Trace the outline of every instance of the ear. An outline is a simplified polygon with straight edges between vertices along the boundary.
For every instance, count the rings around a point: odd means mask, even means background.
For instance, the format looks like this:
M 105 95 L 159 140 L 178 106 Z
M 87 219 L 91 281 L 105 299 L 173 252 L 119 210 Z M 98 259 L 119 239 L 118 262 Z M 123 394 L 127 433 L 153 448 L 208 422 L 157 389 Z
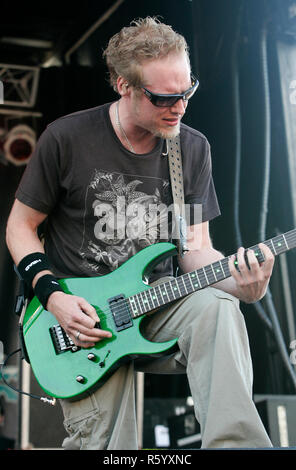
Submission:
M 129 94 L 129 86 L 126 79 L 123 77 L 119 76 L 117 79 L 117 89 L 120 95 L 123 96 Z

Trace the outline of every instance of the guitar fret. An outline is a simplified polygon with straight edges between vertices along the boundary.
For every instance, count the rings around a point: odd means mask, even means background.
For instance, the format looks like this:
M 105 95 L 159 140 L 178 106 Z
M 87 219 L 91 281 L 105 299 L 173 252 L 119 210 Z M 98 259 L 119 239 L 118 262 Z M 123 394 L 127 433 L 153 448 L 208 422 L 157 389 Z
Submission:
M 295 229 L 290 231 L 285 234 L 287 240 L 289 240 L 289 249 L 294 248 L 295 248 L 296 244 L 296 231 Z
M 188 293 L 188 291 L 184 280 L 184 276 L 181 276 L 182 281 L 184 286 L 185 292 L 187 295 Z
M 169 288 L 170 288 L 171 293 L 169 294 L 169 298 L 172 300 L 176 299 L 175 298 L 173 290 L 171 286 L 171 283 L 169 282 L 167 283 Z
M 150 288 L 147 292 L 146 290 L 146 293 L 149 303 L 152 307 L 153 308 L 155 308 L 155 306 L 154 302 L 152 298 Z
M 216 273 L 215 272 L 212 264 L 211 263 L 211 267 L 215 280 L 217 281 Z
M 212 265 L 207 265 L 209 266 L 205 266 L 205 269 L 204 267 L 207 276 L 208 284 L 210 285 L 216 281 L 216 280 L 215 276 L 213 272 Z
M 164 294 L 163 289 L 161 284 L 159 284 L 158 286 L 157 284 L 158 293 L 159 291 L 158 297 L 163 305 L 165 302 L 165 300 L 163 296 Z
M 278 236 L 273 238 L 273 239 L 275 243 L 276 250 L 276 254 L 279 254 L 286 251 L 285 245 L 283 248 L 283 241 L 282 243 L 283 236 L 281 235 Z
M 183 293 L 183 289 L 182 280 L 180 277 L 176 279 L 176 282 L 178 294 L 178 298 L 182 297 Z
M 164 303 L 167 302 L 168 298 L 169 299 L 165 284 L 166 283 L 162 283 L 161 285 L 160 283 L 161 293 L 162 291 L 162 296 L 164 300 Z
M 167 298 L 169 299 L 169 295 L 167 290 L 166 283 L 163 283 L 163 287 L 165 288 Z
M 286 248 L 289 249 L 289 247 L 285 236 L 283 233 L 282 237 L 283 236 L 284 241 L 286 245 Z
M 225 277 L 225 272 L 223 268 L 223 265 L 220 259 L 219 262 L 219 263 L 223 273 L 225 279 L 226 275 Z
M 275 256 L 277 254 L 273 243 L 273 240 L 272 239 L 270 240 L 271 244 L 274 254 Z
M 176 279 L 174 279 L 175 287 L 173 287 L 174 295 L 178 290 L 179 294 L 177 297 L 175 295 L 175 298 L 178 298 L 182 295 L 181 294 L 178 283 Z
M 142 292 L 141 293 L 141 300 L 143 308 L 142 307 L 144 313 L 145 312 L 147 311 L 147 296 L 145 291 L 144 291 Z
M 148 291 L 154 308 L 159 306 L 160 305 L 156 305 L 154 301 L 158 301 L 157 297 L 153 294 L 152 296 L 152 290 L 155 294 L 155 289 L 153 288 L 154 289 L 149 289 L 149 291 Z
M 137 305 L 138 305 L 137 310 L 136 314 L 137 313 L 141 313 L 142 311 L 141 305 L 139 300 L 140 294 L 137 294 L 133 297 L 135 297 Z
M 142 310 L 141 303 L 140 304 L 141 296 L 140 298 L 141 294 L 142 293 L 139 293 L 135 295 L 136 299 L 136 301 L 138 308 L 138 312 L 136 313 L 141 314 Z
M 137 312 L 137 306 L 136 308 L 134 297 L 130 297 L 129 300 L 129 304 L 132 310 L 133 317 Z
M 165 301 L 169 300 L 169 298 L 170 298 L 166 287 L 166 283 L 164 282 L 165 283 L 161 284 L 161 288 L 165 290 L 162 293 L 163 296 L 165 296 Z
M 229 266 L 228 265 L 229 261 L 229 257 L 226 258 L 222 260 L 221 261 L 223 265 L 224 272 L 225 278 L 229 276 L 230 276 Z
M 191 284 L 192 289 L 194 290 L 194 286 L 192 280 L 192 274 L 194 273 L 188 273 L 188 277 Z
M 187 273 L 183 275 L 183 282 L 184 282 L 186 287 L 187 293 L 190 293 L 194 291 L 189 274 L 190 273 Z
M 154 288 L 155 298 L 158 304 L 159 307 L 161 304 L 160 296 L 161 297 L 159 294 L 159 287 L 157 284 Z
M 201 287 L 201 282 L 200 284 L 199 278 L 197 272 L 198 271 L 193 271 L 195 272 L 190 273 L 190 282 L 191 282 L 194 289 L 194 290 L 199 287 Z M 192 280 L 193 280 L 196 282 L 194 285 Z
M 203 288 L 207 286 L 208 284 L 205 273 L 203 268 L 197 271 L 197 274 L 200 286 Z
M 160 304 L 161 301 L 161 297 L 159 289 L 159 287 L 157 284 L 154 288 L 155 293 L 156 295 L 157 301 L 160 306 L 161 302 Z
M 157 287 L 160 294 L 161 300 L 162 298 L 162 303 L 164 303 L 164 300 L 161 287 L 160 286 L 159 284 Z
M 181 280 L 184 287 L 186 293 L 187 295 L 187 290 L 185 284 L 183 276 L 180 277 L 180 282 Z
M 143 293 L 145 296 L 144 304 L 149 306 L 149 309 L 148 310 L 152 308 L 154 306 L 151 306 L 148 298 L 147 291 L 145 291 L 147 290 L 143 291 Z
M 205 267 L 202 268 L 207 282 L 209 286 L 210 283 L 207 276 L 205 269 Z
M 225 278 L 225 276 L 223 268 L 221 263 L 220 260 L 212 264 L 216 280 L 219 281 Z

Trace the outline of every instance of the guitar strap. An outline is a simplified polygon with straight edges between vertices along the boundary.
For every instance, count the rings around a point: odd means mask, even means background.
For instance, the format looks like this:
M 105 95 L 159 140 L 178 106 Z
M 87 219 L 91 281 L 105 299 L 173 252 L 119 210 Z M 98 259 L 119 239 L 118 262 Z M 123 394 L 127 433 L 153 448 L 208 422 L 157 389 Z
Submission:
M 187 247 L 187 225 L 185 215 L 184 190 L 181 149 L 180 138 L 179 134 L 175 139 L 167 139 L 166 143 L 168 155 L 170 176 L 174 207 L 175 227 L 173 225 L 173 238 L 177 239 L 177 244 L 179 255 L 184 256 L 185 252 L 189 251 Z

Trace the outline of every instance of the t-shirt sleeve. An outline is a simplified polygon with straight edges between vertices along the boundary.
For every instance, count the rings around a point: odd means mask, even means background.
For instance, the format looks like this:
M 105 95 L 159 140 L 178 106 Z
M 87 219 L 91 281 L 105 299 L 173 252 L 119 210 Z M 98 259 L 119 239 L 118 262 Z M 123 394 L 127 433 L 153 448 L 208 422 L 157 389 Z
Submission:
M 186 209 L 188 206 L 190 215 L 189 222 L 187 214 L 187 224 L 192 225 L 211 220 L 220 215 L 220 210 L 214 184 L 212 173 L 211 151 L 209 141 L 203 136 L 188 135 L 187 140 L 187 155 L 185 148 L 184 155 L 184 188 Z
M 58 143 L 55 137 L 48 127 L 40 137 L 37 143 L 36 148 L 27 166 L 15 195 L 18 200 L 32 208 L 48 215 L 55 207 L 60 191 L 60 152 Z

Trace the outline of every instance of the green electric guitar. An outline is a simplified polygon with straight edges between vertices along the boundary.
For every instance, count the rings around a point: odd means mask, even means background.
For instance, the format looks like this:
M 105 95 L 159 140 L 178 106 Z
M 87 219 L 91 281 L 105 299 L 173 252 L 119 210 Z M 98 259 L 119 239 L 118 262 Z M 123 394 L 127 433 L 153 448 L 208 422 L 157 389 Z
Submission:
M 31 300 L 23 316 L 22 332 L 27 356 L 35 376 L 42 389 L 51 396 L 71 400 L 80 399 L 91 391 L 101 386 L 116 369 L 125 361 L 141 357 L 163 355 L 176 347 L 178 338 L 162 343 L 151 342 L 142 337 L 140 325 L 146 315 L 174 301 L 231 276 L 228 266 L 228 257 L 192 272 L 184 274 L 153 287 L 145 284 L 144 277 L 164 258 L 177 254 L 175 246 L 169 243 L 157 243 L 140 251 L 112 273 L 100 277 L 63 279 L 59 281 L 65 292 L 83 297 L 96 308 L 101 329 L 112 331 L 112 337 L 98 342 L 94 347 L 86 349 L 77 347 L 57 322 L 54 316 L 43 308 L 36 297 Z M 296 246 L 296 229 L 295 229 L 264 242 L 276 256 Z M 264 260 L 258 245 L 252 247 L 260 263 Z

